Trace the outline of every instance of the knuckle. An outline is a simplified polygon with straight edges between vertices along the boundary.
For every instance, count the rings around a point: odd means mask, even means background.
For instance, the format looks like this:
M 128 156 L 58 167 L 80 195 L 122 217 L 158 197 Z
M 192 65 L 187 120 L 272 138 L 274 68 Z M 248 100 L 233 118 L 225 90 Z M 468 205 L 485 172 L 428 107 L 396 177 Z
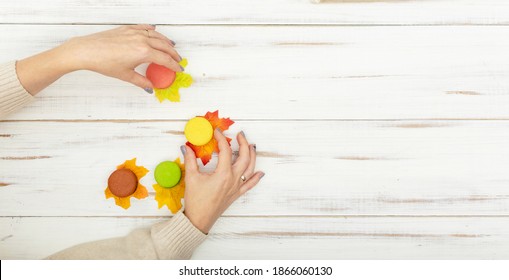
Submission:
M 139 31 L 138 33 L 137 30 L 132 27 L 127 27 L 123 30 L 125 30 L 125 32 L 127 35 L 135 37 L 135 36 L 139 35 Z
M 123 71 L 120 73 L 118 73 L 117 77 L 122 80 L 125 81 L 131 81 L 133 76 L 133 73 L 128 71 Z
M 135 34 L 133 35 L 136 41 L 139 42 L 146 43 L 148 38 L 146 34 L 142 34 L 138 32 L 135 31 L 137 30 L 133 30 L 133 31 Z
M 144 58 L 149 56 L 150 54 L 150 49 L 149 47 L 145 45 L 142 45 L 138 47 L 138 51 Z
M 195 173 L 193 169 L 187 166 L 186 167 L 185 174 L 186 178 L 188 176 L 194 175 Z
M 177 66 L 178 65 L 169 54 L 165 54 L 165 58 L 168 63 L 173 66 Z
M 136 73 L 132 72 L 129 72 L 127 75 L 127 77 L 129 80 L 133 80 L 137 77 Z
M 250 161 L 248 157 L 242 157 L 244 158 L 240 158 L 238 159 L 239 165 L 240 165 L 245 168 L 246 167 L 248 166 Z
M 233 173 L 231 169 L 226 169 L 228 170 L 224 170 L 220 173 L 222 173 L 222 177 L 226 180 L 229 180 L 233 178 Z
M 169 52 L 174 55 L 178 53 L 176 51 L 173 47 L 166 44 L 162 41 L 161 40 L 161 44 L 167 48 L 168 52 Z
M 221 171 L 220 174 L 223 185 L 223 186 L 227 186 L 230 184 L 227 184 L 233 180 L 233 174 L 231 170 L 224 170 L 226 171 Z
M 221 146 L 221 152 L 223 152 L 231 154 L 232 152 L 232 150 L 230 146 L 225 144 Z
M 167 67 L 170 68 L 174 66 L 173 62 L 171 58 L 172 57 L 166 54 L 162 54 L 164 55 L 161 55 L 162 64 Z
M 228 152 L 232 152 L 232 148 L 231 147 L 226 140 L 226 138 L 223 142 L 223 143 L 225 150 L 230 151 Z

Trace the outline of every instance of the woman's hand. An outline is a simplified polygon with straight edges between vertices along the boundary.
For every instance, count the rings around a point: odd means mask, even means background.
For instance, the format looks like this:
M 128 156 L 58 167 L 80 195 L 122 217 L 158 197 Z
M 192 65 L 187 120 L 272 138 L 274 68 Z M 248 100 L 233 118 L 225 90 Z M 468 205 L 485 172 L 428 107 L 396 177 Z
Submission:
M 174 48 L 174 42 L 155 30 L 153 25 L 132 25 L 119 27 L 114 29 L 85 36 L 73 38 L 53 49 L 37 55 L 18 61 L 17 66 L 18 77 L 27 91 L 34 95 L 67 73 L 78 70 L 90 70 L 131 83 L 151 93 L 153 86 L 148 79 L 133 70 L 142 63 L 154 63 L 159 64 L 178 72 L 184 70 L 179 64 L 181 57 Z
M 203 173 L 199 171 L 194 151 L 189 146 L 182 146 L 181 149 L 185 156 L 185 182 L 186 186 L 184 199 L 185 201 L 185 211 L 184 213 L 193 224 L 204 233 L 208 233 L 212 226 L 221 215 L 235 200 L 255 186 L 265 174 L 262 172 L 255 172 L 256 154 L 256 146 L 248 143 L 243 132 L 237 134 L 237 140 L 239 144 L 239 156 L 236 161 L 232 164 L 232 150 L 225 137 L 219 129 L 214 130 L 214 138 L 217 140 L 219 148 L 219 160 L 216 169 L 213 173 Z M 245 183 L 241 178 L 243 175 L 246 180 Z
M 135 72 L 134 68 L 143 63 L 149 63 L 153 62 L 171 69 L 177 72 L 183 71 L 183 69 L 178 63 L 182 59 L 174 48 L 174 42 L 169 39 L 155 30 L 155 27 L 151 25 L 133 25 L 131 26 L 124 26 L 110 30 L 86 36 L 73 38 L 62 45 L 73 58 L 75 65 L 75 69 L 84 69 L 93 71 L 131 83 L 145 89 L 152 89 L 152 84 L 147 78 Z

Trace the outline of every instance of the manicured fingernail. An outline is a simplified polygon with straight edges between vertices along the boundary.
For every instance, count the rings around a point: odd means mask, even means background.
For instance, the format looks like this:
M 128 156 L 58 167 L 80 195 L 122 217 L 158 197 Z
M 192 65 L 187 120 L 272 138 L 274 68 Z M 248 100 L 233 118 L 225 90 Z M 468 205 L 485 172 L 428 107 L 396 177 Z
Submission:
M 146 88 L 144 89 L 147 93 L 152 94 L 153 93 L 153 89 L 151 88 Z
M 180 148 L 183 155 L 187 154 L 186 153 L 186 148 L 183 144 Z
M 150 24 L 151 26 L 156 27 L 156 24 Z
M 256 145 L 257 144 L 253 144 L 253 148 L 256 152 L 256 147 L 257 149 Z
M 265 175 L 265 173 L 263 172 L 261 172 L 260 177 L 260 179 L 264 177 Z
M 182 61 L 182 57 L 179 55 L 178 54 L 179 58 L 179 62 Z
M 239 133 L 245 138 L 246 137 L 244 132 L 242 131 Z
M 170 42 L 174 45 L 176 45 L 175 41 L 174 41 L 170 39 Z
M 181 71 L 184 71 L 184 68 L 181 66 L 180 65 Z
M 215 131 L 219 131 L 217 132 L 222 133 L 222 131 L 219 127 L 215 129 L 217 130 Z

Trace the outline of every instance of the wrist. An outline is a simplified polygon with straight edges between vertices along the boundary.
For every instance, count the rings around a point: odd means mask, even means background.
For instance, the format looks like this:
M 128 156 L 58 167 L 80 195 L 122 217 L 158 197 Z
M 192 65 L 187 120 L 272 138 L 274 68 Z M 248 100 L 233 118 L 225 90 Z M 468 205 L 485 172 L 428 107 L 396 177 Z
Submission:
M 23 86 L 30 94 L 34 95 L 54 82 L 64 75 L 75 70 L 73 62 L 69 60 L 69 55 L 65 48 L 59 46 L 36 55 L 17 61 L 16 68 L 18 78 Z
M 74 43 L 74 39 L 72 39 L 51 50 L 50 51 L 54 58 L 55 64 L 55 68 L 63 75 L 75 71 L 84 69 L 83 63 L 80 63 L 79 58 L 80 58 L 79 53 L 76 49 L 76 43 Z
M 203 233 L 206 234 L 208 234 L 211 228 L 213 223 L 210 223 L 209 219 L 204 218 L 196 215 L 189 214 L 188 212 L 184 211 L 183 213 L 195 227 Z

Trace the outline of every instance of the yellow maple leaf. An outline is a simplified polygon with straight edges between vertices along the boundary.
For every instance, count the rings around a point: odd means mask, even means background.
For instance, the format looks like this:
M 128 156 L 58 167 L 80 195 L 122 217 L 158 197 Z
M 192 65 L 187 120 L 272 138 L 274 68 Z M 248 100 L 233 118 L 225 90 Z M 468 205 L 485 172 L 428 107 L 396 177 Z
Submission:
M 177 158 L 174 162 L 180 167 L 181 173 L 181 178 L 178 184 L 173 187 L 169 188 L 162 187 L 158 184 L 154 184 L 153 187 L 156 192 L 155 199 L 158 203 L 158 208 L 162 208 L 165 204 L 169 210 L 174 214 L 178 212 L 182 207 L 181 199 L 184 198 L 185 190 L 185 166 L 180 162 L 180 158 Z
M 177 72 L 175 78 L 173 82 L 168 88 L 162 89 L 155 88 L 155 94 L 160 103 L 166 99 L 172 102 L 180 102 L 180 98 L 179 89 L 184 88 L 190 87 L 193 82 L 191 75 L 183 72 Z M 186 67 L 188 63 L 186 59 L 182 59 L 180 63 L 179 63 L 182 67 Z

